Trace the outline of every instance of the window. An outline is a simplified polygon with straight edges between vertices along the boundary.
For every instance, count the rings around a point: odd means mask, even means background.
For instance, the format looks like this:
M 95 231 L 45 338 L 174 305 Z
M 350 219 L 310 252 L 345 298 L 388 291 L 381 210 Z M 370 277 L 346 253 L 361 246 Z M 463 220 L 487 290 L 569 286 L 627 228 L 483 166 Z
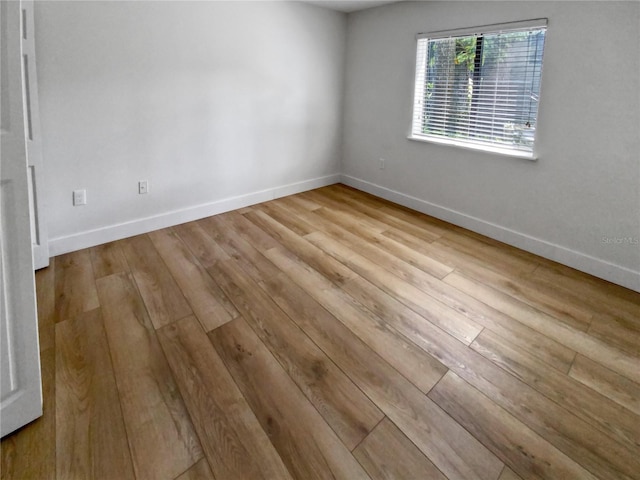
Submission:
M 533 149 L 537 122 L 543 52 L 547 20 L 536 20 L 462 30 L 418 35 L 414 108 L 411 138 L 468 147 L 529 158 L 534 158 Z

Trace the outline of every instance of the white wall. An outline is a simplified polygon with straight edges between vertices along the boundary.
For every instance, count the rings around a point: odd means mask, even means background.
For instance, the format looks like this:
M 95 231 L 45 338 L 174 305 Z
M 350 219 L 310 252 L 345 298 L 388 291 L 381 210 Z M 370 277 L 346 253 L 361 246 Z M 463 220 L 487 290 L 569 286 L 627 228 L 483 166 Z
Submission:
M 353 185 L 640 291 L 640 48 L 640 2 L 404 2 L 351 14 L 348 19 L 343 158 L 344 181 Z M 407 140 L 410 125 L 416 33 L 535 18 L 548 17 L 538 129 L 539 160 L 534 162 Z M 386 169 L 378 170 L 378 159 L 386 158 Z
M 36 5 L 36 39 L 44 155 L 48 187 L 46 195 L 52 255 L 235 208 L 279 195 L 336 181 L 340 170 L 346 15 L 305 4 L 282 2 L 41 2 Z M 88 205 L 72 207 L 72 190 L 87 188 Z M 137 181 L 145 179 L 150 182 L 150 194 L 137 195 Z

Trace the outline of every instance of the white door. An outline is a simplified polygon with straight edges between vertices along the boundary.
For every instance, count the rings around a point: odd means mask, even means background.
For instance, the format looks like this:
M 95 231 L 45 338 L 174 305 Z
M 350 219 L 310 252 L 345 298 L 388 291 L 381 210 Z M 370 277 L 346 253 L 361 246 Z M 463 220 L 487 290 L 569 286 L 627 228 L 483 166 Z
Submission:
M 32 0 L 22 0 L 21 5 L 21 33 L 23 84 L 23 105 L 25 114 L 25 125 L 26 147 L 28 170 L 29 201 L 34 265 L 35 270 L 49 266 L 49 257 L 48 238 L 43 201 L 43 165 L 41 137 L 39 115 L 39 103 L 37 83 L 34 29 L 34 4 Z
M 26 149 L 21 42 L 22 19 L 19 2 L 0 1 L 0 81 L 1 103 L 0 107 L 1 127 L 0 164 L 0 436 L 3 436 L 42 415 L 42 396 L 32 251 L 31 225 L 29 205 L 29 177 L 27 164 Z

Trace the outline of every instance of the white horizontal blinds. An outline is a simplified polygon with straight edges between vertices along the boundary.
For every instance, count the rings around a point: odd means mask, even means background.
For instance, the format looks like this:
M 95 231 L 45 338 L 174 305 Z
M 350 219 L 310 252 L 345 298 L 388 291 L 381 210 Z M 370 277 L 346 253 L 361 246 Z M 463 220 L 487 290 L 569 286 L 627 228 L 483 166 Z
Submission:
M 466 34 L 462 36 L 449 36 L 442 38 L 419 38 L 413 128 L 413 136 L 435 137 L 451 139 L 465 143 L 489 145 L 517 151 L 532 152 L 537 118 L 543 50 L 546 26 L 521 30 L 509 29 L 491 33 Z

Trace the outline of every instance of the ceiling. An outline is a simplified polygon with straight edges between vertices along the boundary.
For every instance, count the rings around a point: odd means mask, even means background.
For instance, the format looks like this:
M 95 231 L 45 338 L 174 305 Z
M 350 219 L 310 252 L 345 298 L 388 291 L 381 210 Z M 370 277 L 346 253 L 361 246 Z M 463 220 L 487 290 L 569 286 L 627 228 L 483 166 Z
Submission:
M 352 12 L 386 4 L 396 3 L 402 0 L 302 0 L 302 1 L 326 8 L 344 12 Z

